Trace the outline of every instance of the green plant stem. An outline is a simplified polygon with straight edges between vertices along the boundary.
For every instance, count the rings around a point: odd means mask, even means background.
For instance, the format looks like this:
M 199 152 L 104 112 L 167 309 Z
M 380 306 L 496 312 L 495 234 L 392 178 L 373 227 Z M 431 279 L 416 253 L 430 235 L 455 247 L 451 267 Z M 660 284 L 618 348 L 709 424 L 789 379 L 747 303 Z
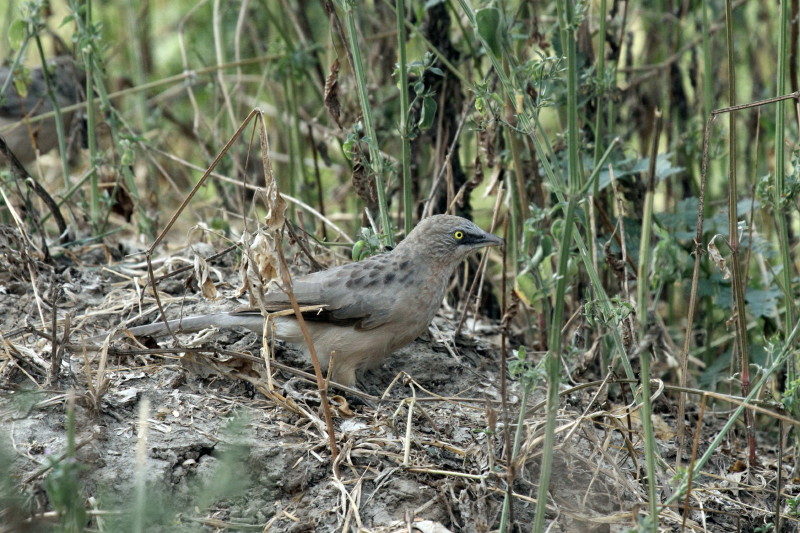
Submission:
M 530 394 L 534 389 L 536 385 L 535 380 L 527 380 L 522 382 L 522 397 L 520 402 L 511 458 L 509 462 L 509 470 L 515 468 L 516 460 L 522 440 L 522 436 L 524 432 L 525 424 L 524 424 L 527 411 L 527 405 Z M 498 530 L 501 533 L 505 533 L 509 526 L 511 499 L 506 495 L 503 502 L 500 524 Z
M 597 39 L 597 59 L 596 82 L 598 90 L 598 94 L 595 105 L 596 109 L 594 133 L 595 140 L 593 161 L 595 171 L 600 164 L 601 152 L 601 145 L 603 141 L 604 133 L 604 124 L 602 119 L 604 106 L 607 100 L 606 96 L 605 71 L 605 49 L 607 4 L 606 0 L 601 0 L 598 13 L 600 24 Z M 593 266 L 597 264 L 597 253 L 596 246 L 593 242 L 589 249 Z M 597 180 L 593 180 L 592 197 L 597 199 L 599 192 L 599 185 Z
M 398 71 L 400 95 L 400 131 L 402 156 L 401 157 L 404 219 L 404 228 L 406 235 L 410 232 L 413 226 L 413 206 L 412 187 L 410 169 L 411 164 L 410 147 L 410 141 L 408 135 L 408 120 L 410 109 L 409 99 L 406 42 L 405 15 L 405 0 L 396 0 L 396 23 L 398 38 Z
M 538 502 L 531 531 L 535 533 L 542 533 L 545 527 L 546 505 L 552 468 L 555 439 L 555 428 L 559 405 L 560 365 L 562 341 L 561 334 L 566 295 L 573 229 L 576 223 L 576 212 L 579 192 L 582 188 L 582 181 L 579 172 L 578 152 L 577 97 L 577 57 L 575 37 L 575 14 L 572 0 L 558 0 L 557 5 L 558 21 L 567 60 L 567 110 L 568 188 L 570 192 L 563 224 L 563 232 L 560 238 L 559 257 L 556 275 L 557 279 L 553 296 L 553 311 L 549 325 L 545 370 L 547 378 L 547 406 L 542 458 L 537 495 Z
M 661 112 L 656 110 L 655 125 L 651 150 L 648 183 L 645 196 L 639 255 L 637 297 L 637 310 L 639 322 L 639 337 L 643 342 L 648 326 L 648 314 L 649 308 L 648 299 L 650 256 L 651 247 L 650 243 L 653 221 L 653 206 L 656 177 L 656 165 L 662 120 Z M 656 488 L 656 470 L 655 459 L 657 452 L 651 416 L 652 412 L 650 393 L 650 347 L 640 350 L 642 398 L 642 408 L 641 419 L 644 438 L 645 458 L 647 477 L 648 502 L 650 514 L 647 526 L 655 533 L 658 529 L 658 502 Z
M 109 128 L 112 147 L 116 149 L 131 150 L 122 146 L 120 131 L 123 122 L 111 102 L 112 97 L 107 91 L 105 85 L 97 74 L 103 71 L 101 55 L 97 53 L 97 43 L 99 38 L 99 30 L 94 26 L 89 26 L 77 14 L 83 9 L 77 0 L 69 0 L 69 7 L 74 16 L 80 38 L 81 48 L 91 48 L 92 52 L 89 56 L 90 64 L 87 74 L 87 83 L 91 79 L 91 86 L 87 84 L 87 103 L 74 106 L 75 110 L 84 105 L 91 109 L 94 105 L 95 96 L 105 119 L 104 124 Z M 143 201 L 129 164 L 123 164 L 120 170 L 137 211 L 139 231 L 149 236 L 153 235 L 153 222 Z M 90 146 L 96 147 L 90 149 L 91 165 L 86 177 L 95 180 L 97 166 L 101 160 L 101 154 L 96 144 L 95 131 L 91 126 L 87 128 Z M 138 92 L 163 85 L 164 80 L 160 80 L 128 92 Z M 111 200 L 109 200 L 108 208 L 101 218 L 104 222 L 99 230 L 103 233 L 110 212 Z M 74 187 L 68 188 L 64 201 L 78 189 Z M 174 81 L 185 78 L 189 75 L 185 73 L 170 78 Z M 124 91 L 119 91 L 112 96 L 118 96 Z M 93 115 L 93 111 L 89 110 L 86 116 Z
M 519 255 L 526 252 L 518 250 L 519 242 L 518 236 L 522 234 L 523 223 L 529 217 L 529 209 L 523 173 L 524 165 L 522 157 L 522 147 L 517 135 L 516 127 L 518 111 L 515 107 L 515 102 L 507 92 L 504 98 L 507 123 L 515 127 L 505 129 L 513 163 L 513 171 L 508 190 L 511 215 L 511 237 L 508 243 L 511 262 L 516 271 L 519 266 Z M 504 54 L 500 62 L 507 78 L 513 79 L 509 65 L 509 54 Z
M 383 159 L 378 148 L 377 136 L 373 123 L 372 114 L 367 91 L 367 83 L 363 65 L 363 61 L 356 28 L 354 6 L 354 0 L 338 0 L 343 10 L 346 21 L 350 47 L 353 58 L 353 65 L 365 129 L 367 135 L 372 171 L 375 181 L 378 199 L 379 217 L 385 238 L 384 244 L 394 244 L 393 229 L 389 217 L 385 194 Z
M 773 217 L 775 221 L 782 266 L 781 277 L 785 304 L 784 327 L 784 335 L 788 337 L 790 325 L 795 321 L 792 281 L 795 272 L 789 236 L 789 226 L 790 216 L 783 211 L 786 175 L 785 168 L 785 129 L 786 101 L 776 103 L 776 121 L 774 148 L 775 152 L 774 177 Z M 776 86 L 776 96 L 784 95 L 786 89 L 786 76 L 788 28 L 790 16 L 790 2 L 785 0 L 780 3 L 778 67 Z M 787 362 L 787 384 L 796 382 L 800 365 L 800 352 Z M 800 450 L 800 431 L 793 431 L 795 448 Z M 796 403 L 792 403 L 791 415 L 800 416 L 800 408 Z M 794 473 L 800 472 L 800 466 L 795 466 Z
M 281 11 L 277 14 L 269 8 L 272 2 L 262 2 L 261 7 L 267 15 L 271 27 L 275 29 L 287 46 L 287 50 L 277 55 L 276 59 L 289 57 L 299 52 L 303 52 L 307 49 L 308 45 L 301 34 L 294 34 L 300 42 L 297 42 L 293 37 L 293 33 L 286 28 L 288 22 L 280 14 L 286 14 Z M 320 103 L 324 101 L 323 87 L 320 86 L 319 80 L 314 77 L 314 69 L 299 69 L 298 74 L 306 79 L 307 83 L 303 84 L 303 89 L 310 89 L 315 99 Z M 240 61 L 238 55 L 236 63 L 240 66 L 247 64 L 247 59 Z M 279 5 L 276 1 L 275 6 Z
M 791 282 L 794 268 L 791 258 L 791 251 L 788 232 L 787 215 L 783 213 L 782 206 L 784 202 L 786 172 L 785 171 L 785 131 L 786 101 L 776 102 L 775 135 L 774 148 L 775 152 L 774 173 L 774 201 L 775 211 L 774 216 L 777 226 L 778 240 L 782 263 L 782 281 L 785 301 L 791 304 L 792 300 Z M 786 90 L 786 77 L 788 22 L 790 15 L 790 2 L 785 1 L 781 3 L 779 38 L 778 67 L 776 83 L 776 97 L 784 94 Z M 788 335 L 790 326 L 794 323 L 794 306 L 790 304 L 785 307 L 784 336 Z
M 708 2 L 703 2 L 701 6 L 702 14 L 702 44 L 703 66 L 703 106 L 704 116 L 708 117 L 713 110 L 714 86 L 714 72 L 711 48 L 711 33 L 710 28 L 711 24 L 708 11 L 710 8 Z
M 522 235 L 522 230 L 527 214 L 527 204 L 525 190 L 525 182 L 522 176 L 523 163 L 520 144 L 517 138 L 517 133 L 514 128 L 505 128 L 506 136 L 514 164 L 512 172 L 513 178 L 509 180 L 508 193 L 511 225 L 510 230 L 510 238 L 506 244 L 510 260 L 516 272 L 520 265 L 519 259 L 521 252 L 518 248 L 520 244 L 518 236 Z M 507 114 L 506 118 L 509 123 L 513 123 L 515 113 L 510 100 L 506 94 L 505 102 Z
M 553 297 L 553 309 L 548 336 L 548 350 L 546 355 L 545 370 L 547 378 L 547 400 L 545 434 L 542 457 L 541 469 L 537 491 L 537 506 L 531 530 L 535 533 L 540 533 L 544 531 L 544 523 L 549 485 L 552 469 L 552 463 L 555 440 L 555 427 L 559 404 L 559 398 L 558 393 L 560 381 L 561 332 L 564 309 L 564 301 L 566 297 L 567 272 L 570 255 L 570 249 L 577 202 L 575 197 L 571 197 L 567 205 L 560 245 L 557 275 L 558 279 Z
M 54 80 L 51 75 L 44 52 L 40 35 L 35 33 L 34 38 L 42 67 L 42 71 L 48 97 L 53 105 L 53 110 L 55 114 L 55 121 L 58 143 L 65 189 L 69 189 L 70 183 L 70 178 L 66 152 L 66 140 L 63 113 L 60 104 L 57 99 L 55 83 L 59 80 Z
M 653 209 L 655 182 L 655 173 L 659 134 L 661 121 L 661 113 L 657 109 L 655 121 L 655 132 L 653 136 L 653 144 L 650 155 L 650 168 L 644 201 L 644 208 L 642 218 L 642 228 L 640 242 L 637 278 L 638 282 L 637 289 L 637 313 L 641 337 L 647 327 L 647 317 L 649 305 L 648 300 L 650 256 L 651 250 L 651 238 L 653 222 Z
M 90 188 L 90 218 L 95 231 L 100 231 L 99 222 L 102 217 L 100 213 L 100 198 L 97 168 L 98 154 L 95 132 L 97 127 L 94 105 L 93 77 L 94 73 L 94 46 L 84 47 L 83 55 L 86 83 L 85 87 L 87 107 L 87 141 L 91 164 L 89 171 L 91 183 Z M 87 0 L 85 7 L 85 28 L 92 28 L 92 0 Z
M 594 166 L 596 167 L 601 154 L 601 145 L 604 133 L 602 117 L 603 113 L 603 106 L 606 101 L 605 94 L 605 51 L 607 0 L 601 0 L 598 13 L 600 24 L 597 39 L 597 50 L 596 85 L 599 91 L 596 101 L 596 110 L 594 134 L 595 135 L 594 158 Z M 592 194 L 597 195 L 597 187 Z
M 644 438 L 645 460 L 649 514 L 646 526 L 654 533 L 658 533 L 658 502 L 656 488 L 656 470 L 655 459 L 657 451 L 655 443 L 652 419 L 651 389 L 650 384 L 650 348 L 648 347 L 640 351 L 641 373 L 641 388 L 642 396 L 641 421 Z M 640 278 L 639 283 L 644 283 Z
M 309 186 L 306 170 L 303 160 L 302 139 L 302 134 L 300 130 L 300 123 L 297 99 L 297 87 L 294 78 L 294 68 L 290 67 L 291 74 L 285 84 L 285 88 L 289 110 L 291 117 L 291 126 L 289 140 L 290 168 L 290 174 L 292 181 L 292 185 L 290 189 L 296 197 L 300 197 L 306 203 L 310 205 L 314 203 L 313 187 Z

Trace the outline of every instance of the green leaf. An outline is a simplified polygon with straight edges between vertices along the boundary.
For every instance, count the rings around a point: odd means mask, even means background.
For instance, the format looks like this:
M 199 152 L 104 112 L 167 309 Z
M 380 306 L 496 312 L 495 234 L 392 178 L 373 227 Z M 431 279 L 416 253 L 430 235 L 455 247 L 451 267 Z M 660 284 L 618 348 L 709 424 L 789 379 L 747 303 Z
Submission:
M 365 250 L 368 249 L 366 241 L 359 241 L 354 244 L 352 251 L 352 256 L 351 256 L 354 261 L 359 261 L 365 254 Z
M 500 11 L 496 8 L 487 8 L 476 11 L 476 16 L 478 29 L 478 33 L 490 48 L 492 53 L 496 56 L 500 56 Z
M 354 245 L 352 249 L 352 257 L 354 261 L 359 261 L 364 259 L 381 251 L 381 244 L 382 236 L 374 233 L 370 228 L 362 228 L 361 231 L 359 240 Z
M 756 316 L 770 317 L 774 318 L 778 316 L 778 303 L 782 296 L 781 290 L 775 288 L 763 289 L 758 289 L 748 288 L 745 293 L 745 299 L 747 303 L 749 311 Z
M 642 176 L 647 176 L 650 164 L 649 157 L 643 158 L 631 158 L 624 160 L 614 162 L 612 166 L 615 179 L 619 180 L 624 177 L 633 175 Z M 659 154 L 656 159 L 656 177 L 659 182 L 683 171 L 684 167 L 674 166 L 672 160 L 674 153 L 667 153 Z M 603 189 L 610 184 L 610 174 L 607 167 L 600 171 L 598 178 L 598 185 L 599 189 Z
M 10 48 L 14 50 L 19 50 L 21 47 L 26 37 L 26 24 L 20 19 L 15 19 L 9 27 L 7 40 Z
M 419 130 L 427 130 L 432 127 L 438 105 L 434 98 L 427 96 L 423 99 L 422 112 L 418 124 Z
M 21 65 L 12 75 L 13 77 L 13 82 L 16 90 L 21 99 L 25 99 L 28 94 L 28 89 L 31 83 L 31 71 L 26 67 Z
M 127 166 L 135 164 L 135 153 L 132 148 L 129 146 L 123 150 L 121 160 L 121 164 Z

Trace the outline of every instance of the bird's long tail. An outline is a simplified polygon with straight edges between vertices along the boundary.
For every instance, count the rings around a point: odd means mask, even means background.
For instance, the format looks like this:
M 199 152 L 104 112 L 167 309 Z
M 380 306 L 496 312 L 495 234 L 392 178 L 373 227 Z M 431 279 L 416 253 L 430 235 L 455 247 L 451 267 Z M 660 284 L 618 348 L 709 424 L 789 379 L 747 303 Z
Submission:
M 238 327 L 244 328 L 258 333 L 262 333 L 264 320 L 262 315 L 258 312 L 251 312 L 228 312 L 188 317 L 150 324 L 128 328 L 129 332 L 138 337 L 151 336 L 161 336 L 168 335 L 170 330 L 174 333 L 191 333 L 212 327 L 219 329 L 228 329 Z M 98 342 L 104 340 L 106 335 L 102 335 L 88 340 Z

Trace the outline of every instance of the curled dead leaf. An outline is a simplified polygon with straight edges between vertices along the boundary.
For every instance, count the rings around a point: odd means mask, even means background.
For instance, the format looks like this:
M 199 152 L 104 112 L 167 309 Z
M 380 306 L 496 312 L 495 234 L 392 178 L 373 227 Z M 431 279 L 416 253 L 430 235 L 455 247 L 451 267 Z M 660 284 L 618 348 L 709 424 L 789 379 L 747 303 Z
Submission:
M 722 256 L 714 241 L 721 234 L 716 234 L 709 242 L 707 247 L 710 257 L 717 267 L 723 274 L 723 279 L 727 280 L 731 277 L 731 273 L 727 266 L 726 261 Z
M 193 263 L 194 275 L 197 280 L 204 298 L 214 300 L 218 297 L 216 287 L 212 279 L 209 266 L 206 260 L 199 254 L 195 253 Z
M 330 115 L 342 130 L 343 128 L 341 121 L 341 107 L 338 94 L 338 76 L 340 67 L 340 63 L 337 58 L 330 67 L 330 71 L 325 81 L 324 96 L 324 104 Z

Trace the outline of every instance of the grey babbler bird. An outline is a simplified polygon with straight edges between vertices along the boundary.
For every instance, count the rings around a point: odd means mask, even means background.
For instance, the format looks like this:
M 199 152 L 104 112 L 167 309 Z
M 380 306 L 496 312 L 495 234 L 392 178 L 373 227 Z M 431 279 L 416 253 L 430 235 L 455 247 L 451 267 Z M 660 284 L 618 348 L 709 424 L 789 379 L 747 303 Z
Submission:
M 47 94 L 47 88 L 41 67 L 30 69 L 30 78 L 25 85 L 27 94 L 21 95 L 13 82 L 11 69 L 7 67 L 0 67 L 0 88 L 6 87 L 5 91 L 0 97 L 0 134 L 6 142 L 7 146 L 20 162 L 29 163 L 36 158 L 37 148 L 40 153 L 46 153 L 58 146 L 58 140 L 54 116 L 40 121 L 30 122 L 31 118 L 53 111 L 52 101 Z M 70 56 L 60 56 L 49 61 L 49 71 L 56 101 L 63 108 L 83 101 L 85 79 L 85 75 Z M 62 114 L 66 133 L 68 132 L 75 111 Z M 0 164 L 5 163 L 5 156 L 0 153 Z
M 450 278 L 458 265 L 469 253 L 479 248 L 504 244 L 502 239 L 484 231 L 468 220 L 457 216 L 437 215 L 422 220 L 393 250 L 356 262 L 293 278 L 293 291 L 300 306 L 324 305 L 323 310 L 304 313 L 308 328 L 321 364 L 326 368 L 334 351 L 331 379 L 345 386 L 353 385 L 358 371 L 377 365 L 389 354 L 412 341 L 425 331 L 441 304 Z M 264 326 L 264 318 L 259 310 L 248 310 L 189 317 L 168 321 L 169 327 L 173 332 L 192 332 L 211 327 L 220 329 L 238 327 L 261 333 Z M 307 357 L 308 350 L 296 318 L 292 315 L 272 318 L 275 336 L 304 349 Z M 266 310 L 270 312 L 291 309 L 290 301 L 283 291 L 277 288 L 265 294 Z M 138 336 L 164 335 L 168 332 L 163 321 L 154 324 L 128 328 L 131 333 Z

